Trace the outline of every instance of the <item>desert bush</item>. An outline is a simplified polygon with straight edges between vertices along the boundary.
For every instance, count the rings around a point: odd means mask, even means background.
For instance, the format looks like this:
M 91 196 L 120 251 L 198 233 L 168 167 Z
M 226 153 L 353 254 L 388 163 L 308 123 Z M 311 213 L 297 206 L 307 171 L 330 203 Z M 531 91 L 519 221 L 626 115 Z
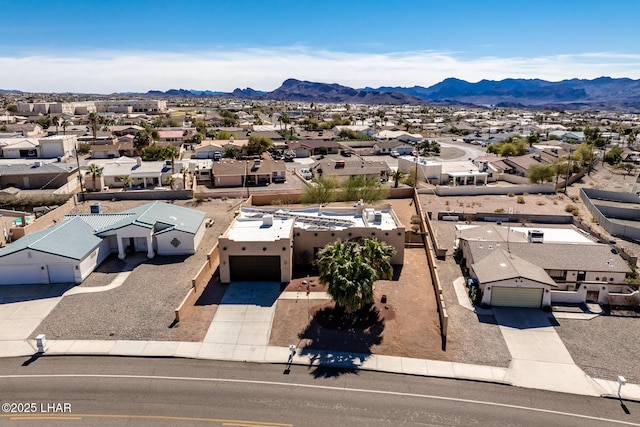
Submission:
M 505 212 L 504 208 L 498 208 L 494 210 L 494 212 L 499 213 Z
M 525 204 L 525 200 L 523 196 L 518 196 L 517 199 L 517 203 L 520 204 Z
M 506 195 L 509 197 L 513 197 L 516 195 L 512 192 L 510 192 Z

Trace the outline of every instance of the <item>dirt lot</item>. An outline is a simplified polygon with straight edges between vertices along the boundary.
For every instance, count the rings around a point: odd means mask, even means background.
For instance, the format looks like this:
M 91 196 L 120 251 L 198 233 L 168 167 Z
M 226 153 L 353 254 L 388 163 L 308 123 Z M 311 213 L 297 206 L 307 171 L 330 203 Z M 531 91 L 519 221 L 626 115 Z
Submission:
M 322 327 L 320 317 L 334 304 L 328 300 L 305 300 L 305 287 L 300 283 L 307 278 L 305 271 L 289 284 L 286 290 L 300 292 L 300 300 L 279 300 L 270 339 L 270 345 L 286 346 L 292 343 L 299 343 L 299 347 L 310 349 L 338 350 L 444 360 L 449 360 L 453 349 L 444 353 L 441 348 L 440 327 L 435 301 L 435 296 L 427 266 L 426 256 L 423 248 L 405 249 L 404 265 L 396 270 L 393 280 L 375 282 L 376 315 L 381 321 L 372 323 L 363 330 L 359 328 L 339 330 Z M 392 200 L 393 209 L 403 224 L 410 224 L 411 216 L 416 214 L 412 200 Z M 318 283 L 318 276 L 309 276 L 312 292 L 325 291 L 325 287 Z M 383 295 L 388 296 L 386 305 L 380 302 Z

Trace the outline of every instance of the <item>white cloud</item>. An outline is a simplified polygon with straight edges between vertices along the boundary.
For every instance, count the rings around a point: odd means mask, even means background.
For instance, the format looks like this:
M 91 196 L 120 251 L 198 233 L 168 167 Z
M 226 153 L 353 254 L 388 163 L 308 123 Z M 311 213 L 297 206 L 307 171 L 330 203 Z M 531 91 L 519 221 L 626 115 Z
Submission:
M 190 53 L 134 52 L 108 52 L 67 54 L 63 56 L 30 56 L 18 57 L 0 56 L 0 67 L 3 71 L 2 88 L 38 92 L 84 92 L 105 93 L 131 91 L 166 90 L 171 88 L 204 89 L 227 91 L 248 87 L 260 90 L 273 90 L 288 78 L 340 84 L 353 87 L 404 86 L 429 86 L 451 76 L 473 82 L 483 79 L 499 80 L 506 78 L 538 78 L 553 81 L 571 78 L 592 78 L 603 76 L 636 78 L 640 75 L 640 56 L 607 52 L 527 58 L 523 57 L 484 57 L 468 58 L 457 52 L 420 51 L 379 54 L 314 51 L 300 47 L 277 49 L 249 49 L 230 51 Z

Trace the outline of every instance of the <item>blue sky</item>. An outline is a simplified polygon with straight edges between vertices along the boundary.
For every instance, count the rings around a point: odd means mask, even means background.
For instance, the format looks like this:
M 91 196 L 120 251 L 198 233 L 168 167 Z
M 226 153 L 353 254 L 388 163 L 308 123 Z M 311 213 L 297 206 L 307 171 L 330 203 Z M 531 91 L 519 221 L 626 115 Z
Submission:
M 103 93 L 178 88 L 230 91 L 238 87 L 272 91 L 288 78 L 341 84 L 353 87 L 406 86 L 429 86 L 451 76 L 474 82 L 482 79 L 539 78 L 554 81 L 570 78 L 595 78 L 601 76 L 640 78 L 640 47 L 635 29 L 640 15 L 639 0 L 542 0 L 530 1 L 477 0 L 317 1 L 295 0 L 247 1 L 81 0 L 0 0 L 3 19 L 0 28 L 0 88 L 30 91 Z

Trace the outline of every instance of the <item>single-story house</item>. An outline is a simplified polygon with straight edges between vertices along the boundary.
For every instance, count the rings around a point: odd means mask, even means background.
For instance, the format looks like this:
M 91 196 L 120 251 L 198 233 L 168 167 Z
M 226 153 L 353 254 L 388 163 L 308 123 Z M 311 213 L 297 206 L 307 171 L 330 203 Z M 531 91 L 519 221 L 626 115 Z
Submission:
M 223 159 L 213 164 L 212 177 L 212 182 L 215 187 L 240 187 L 244 185 L 268 185 L 277 182 L 284 182 L 286 179 L 286 167 L 284 162 L 276 161 L 265 156 L 264 158 L 253 160 L 239 160 Z
M 555 228 L 551 229 L 523 227 L 514 227 L 492 224 L 479 226 L 457 226 L 457 244 L 463 272 L 477 280 L 484 304 L 504 306 L 535 307 L 547 306 L 556 301 L 586 302 L 587 299 L 596 302 L 606 302 L 610 292 L 625 292 L 627 288 L 625 278 L 631 270 L 619 254 L 612 252 L 609 245 L 596 243 L 572 228 Z M 576 294 L 582 288 L 584 292 L 583 297 Z
M 203 159 L 213 159 L 216 152 L 223 156 L 225 149 L 214 140 L 205 140 L 195 147 L 194 152 L 195 152 L 192 158 Z
M 58 157 L 63 158 L 73 156 L 75 156 L 78 139 L 77 135 L 55 135 L 39 139 L 40 151 L 40 156 L 43 158 L 56 158 Z
M 409 155 L 416 149 L 415 146 L 408 143 L 397 140 L 384 140 L 382 141 L 376 141 L 373 146 L 376 154 L 389 154 L 393 151 L 397 151 L 400 155 Z
M 415 134 L 404 131 L 398 130 L 382 130 L 376 134 L 375 138 L 379 140 L 388 140 L 395 139 L 403 142 L 407 142 L 412 144 L 416 144 L 423 141 L 424 137 L 420 134 Z
M 287 144 L 287 149 L 295 152 L 297 158 L 305 158 L 314 155 L 319 155 L 322 147 L 326 148 L 328 154 L 338 154 L 342 146 L 335 141 L 315 140 L 303 140 L 301 141 L 292 141 Z
M 311 263 L 316 252 L 327 244 L 339 240 L 350 240 L 365 236 L 379 239 L 394 247 L 396 251 L 391 260 L 392 265 L 402 265 L 404 257 L 405 229 L 388 204 L 373 208 L 359 205 L 354 208 L 335 208 L 321 207 L 298 209 L 263 209 L 251 207 L 242 208 L 239 214 L 219 240 L 220 266 L 220 280 L 224 283 L 235 281 L 262 281 L 287 282 L 291 280 L 293 265 L 307 265 Z
M 34 138 L 6 138 L 1 141 L 0 148 L 2 151 L 2 157 L 11 159 L 28 158 L 36 158 L 40 157 L 40 145 L 38 139 Z
M 126 157 L 120 157 L 112 162 L 108 162 L 104 164 L 101 178 L 103 187 L 118 188 L 124 187 L 121 177 L 130 176 L 131 180 L 130 188 L 145 188 L 166 185 L 167 179 L 175 173 L 179 172 L 183 165 L 180 161 L 174 162 L 174 167 L 172 172 L 171 160 L 161 161 L 142 161 L 139 157 L 134 159 Z
M 51 227 L 27 235 L 0 249 L 0 285 L 71 283 L 80 283 L 112 253 L 117 253 L 120 259 L 124 259 L 129 252 L 145 252 L 150 259 L 154 256 L 187 255 L 195 253 L 205 233 L 205 213 L 161 202 L 154 202 L 116 214 L 106 214 L 68 215 L 59 223 Z
M 366 161 L 358 159 L 335 160 L 333 159 L 323 159 L 312 164 L 310 168 L 315 176 L 335 176 L 340 181 L 344 181 L 353 176 L 361 176 L 378 179 L 382 181 L 387 181 L 392 173 L 392 170 L 385 161 Z
M 13 187 L 23 189 L 56 189 L 66 185 L 74 180 L 78 180 L 77 173 L 77 166 L 73 163 L 61 163 L 57 162 L 49 163 L 37 160 L 30 163 L 0 164 L 0 188 Z

